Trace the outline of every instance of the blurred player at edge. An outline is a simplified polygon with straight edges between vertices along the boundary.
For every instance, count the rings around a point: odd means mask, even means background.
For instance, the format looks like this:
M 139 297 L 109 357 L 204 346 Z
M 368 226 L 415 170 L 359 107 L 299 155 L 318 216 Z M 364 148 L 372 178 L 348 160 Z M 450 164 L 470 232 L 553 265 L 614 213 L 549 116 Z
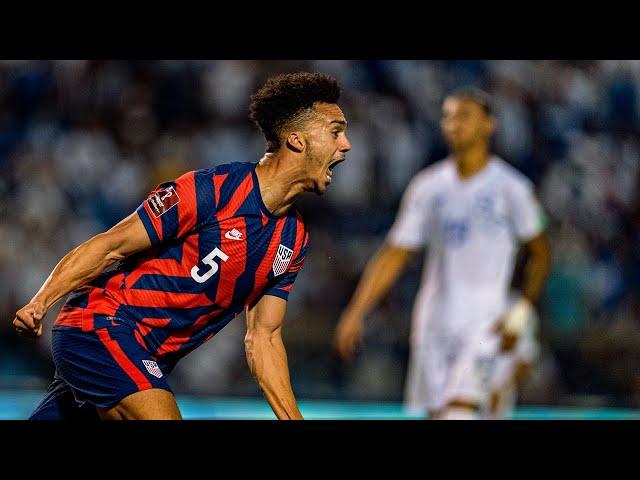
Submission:
M 335 79 L 327 75 L 302 72 L 273 77 L 252 97 L 250 118 L 259 126 L 267 141 L 266 153 L 259 162 L 235 163 L 185 173 L 176 180 L 159 185 L 132 214 L 107 231 L 92 238 L 64 256 L 29 304 L 17 311 L 13 324 L 21 335 L 35 337 L 42 334 L 42 322 L 48 309 L 63 296 L 72 292 L 53 326 L 52 349 L 56 373 L 47 395 L 33 413 L 31 419 L 83 418 L 122 419 L 178 419 L 182 418 L 166 377 L 178 360 L 213 336 L 245 309 L 247 325 L 245 345 L 248 364 L 265 397 L 278 419 L 302 419 L 291 387 L 286 353 L 281 336 L 289 292 L 303 263 L 308 245 L 308 231 L 293 203 L 305 190 L 322 194 L 331 182 L 332 169 L 351 147 L 345 133 L 347 122 L 337 103 L 341 92 Z M 104 269 L 117 260 L 116 268 L 106 273 Z
M 364 318 L 394 283 L 415 252 L 428 246 L 428 260 L 425 264 L 421 286 L 414 306 L 411 336 L 411 355 L 405 391 L 405 403 L 408 408 L 426 411 L 432 419 L 465 419 L 482 418 L 488 407 L 494 364 L 502 351 L 512 351 L 526 326 L 533 304 L 539 297 L 550 266 L 550 249 L 544 232 L 544 216 L 535 197 L 532 183 L 501 159 L 490 153 L 489 146 L 495 123 L 488 94 L 478 89 L 468 88 L 451 93 L 443 102 L 441 127 L 451 155 L 418 173 L 412 180 L 404 193 L 399 213 L 382 247 L 369 262 L 352 298 L 341 317 L 336 330 L 335 345 L 342 359 L 349 358 L 362 337 Z M 511 308 L 507 308 L 510 279 L 513 272 L 517 240 L 523 241 L 529 254 L 521 296 Z

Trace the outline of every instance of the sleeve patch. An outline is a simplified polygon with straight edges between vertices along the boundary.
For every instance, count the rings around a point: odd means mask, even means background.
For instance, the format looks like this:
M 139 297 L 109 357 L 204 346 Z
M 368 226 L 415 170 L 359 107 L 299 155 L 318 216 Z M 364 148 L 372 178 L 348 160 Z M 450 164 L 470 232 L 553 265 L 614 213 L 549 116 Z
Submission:
M 155 191 L 149 195 L 146 201 L 151 211 L 156 218 L 161 216 L 180 202 L 180 199 L 173 185 Z

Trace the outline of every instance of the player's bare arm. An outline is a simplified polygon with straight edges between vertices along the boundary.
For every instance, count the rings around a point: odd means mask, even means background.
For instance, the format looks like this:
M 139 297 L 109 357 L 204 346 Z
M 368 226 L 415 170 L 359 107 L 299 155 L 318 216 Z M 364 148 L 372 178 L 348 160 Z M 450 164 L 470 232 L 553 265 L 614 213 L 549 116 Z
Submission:
M 255 305 L 246 308 L 247 332 L 245 338 L 245 345 L 246 355 L 249 367 L 265 397 L 278 419 L 286 419 L 299 420 L 303 419 L 297 405 L 291 385 L 286 352 L 281 335 L 287 302 L 283 299 L 272 295 L 265 295 Z
M 64 256 L 51 273 L 40 289 L 27 305 L 18 310 L 12 323 L 20 335 L 31 337 L 39 337 L 42 333 L 42 321 L 48 309 L 64 296 L 80 286 L 92 280 L 113 263 L 135 253 L 149 248 L 151 244 L 142 222 L 135 212 L 110 229 L 93 237 L 77 247 Z
M 349 304 L 343 312 L 338 324 L 334 341 L 336 349 L 341 358 L 347 359 L 352 356 L 356 346 L 361 341 L 364 321 L 365 316 L 371 311 L 394 284 L 414 254 L 415 250 L 403 248 L 386 243 L 368 263 L 363 275 Z
M 523 290 L 523 296 L 528 299 L 531 303 L 536 303 L 541 295 L 545 282 L 551 266 L 551 249 L 549 240 L 545 234 L 541 233 L 526 243 L 525 246 L 529 255 L 529 259 L 526 266 Z
M 524 244 L 528 258 L 525 268 L 522 297 L 509 312 L 510 318 L 506 318 L 498 324 L 497 331 L 502 333 L 502 351 L 509 351 L 513 349 L 528 317 L 534 304 L 538 301 L 541 294 L 547 277 L 551 267 L 551 246 L 545 233 L 541 233 Z

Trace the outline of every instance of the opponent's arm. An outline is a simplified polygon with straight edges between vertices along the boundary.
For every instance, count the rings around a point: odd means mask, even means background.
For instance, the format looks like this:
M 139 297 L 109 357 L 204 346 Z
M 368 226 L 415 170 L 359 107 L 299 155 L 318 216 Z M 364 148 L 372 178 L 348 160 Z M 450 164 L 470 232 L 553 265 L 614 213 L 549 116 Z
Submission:
M 278 419 L 303 419 L 298 407 L 291 386 L 286 351 L 283 343 L 281 334 L 287 303 L 284 299 L 270 295 L 265 295 L 255 305 L 246 308 L 247 333 L 244 340 L 246 355 L 249 367 L 265 397 Z
M 337 327 L 334 344 L 341 358 L 349 358 L 353 353 L 356 345 L 361 340 L 363 327 L 364 319 L 369 312 L 391 288 L 415 252 L 414 250 L 399 247 L 386 243 L 370 260 L 351 300 L 342 314 Z
M 551 250 L 549 241 L 546 234 L 542 233 L 527 242 L 525 245 L 529 255 L 524 274 L 524 282 L 522 292 L 523 297 L 533 304 L 536 303 L 540 296 L 542 291 L 551 266 Z
M 524 272 L 523 284 L 521 297 L 498 324 L 495 331 L 502 334 L 502 342 L 501 347 L 503 351 L 509 351 L 513 349 L 528 320 L 532 316 L 533 305 L 540 297 L 547 277 L 551 267 L 551 248 L 547 237 L 543 232 L 525 243 L 528 257 Z
M 151 244 L 149 237 L 138 214 L 134 212 L 110 229 L 91 238 L 65 255 L 53 270 L 40 289 L 27 305 L 21 308 L 16 314 L 12 324 L 21 335 L 39 337 L 42 333 L 42 321 L 48 309 L 64 296 L 78 287 L 92 280 L 111 264 L 132 254 L 149 248 Z

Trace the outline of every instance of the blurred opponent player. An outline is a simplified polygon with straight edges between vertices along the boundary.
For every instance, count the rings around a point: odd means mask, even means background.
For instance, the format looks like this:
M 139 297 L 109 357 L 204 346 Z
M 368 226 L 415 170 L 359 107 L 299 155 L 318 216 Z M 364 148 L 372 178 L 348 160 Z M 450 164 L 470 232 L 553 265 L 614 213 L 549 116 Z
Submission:
M 181 415 L 166 378 L 178 360 L 211 338 L 244 309 L 247 322 L 245 345 L 249 367 L 278 419 L 302 419 L 290 383 L 287 358 L 281 335 L 288 295 L 303 263 L 308 246 L 308 231 L 293 202 L 305 191 L 323 193 L 331 182 L 332 168 L 344 159 L 351 146 L 345 134 L 347 123 L 338 103 L 340 91 L 336 80 L 326 75 L 305 72 L 272 77 L 251 99 L 251 118 L 266 136 L 267 152 L 258 163 L 234 163 L 186 173 L 176 180 L 159 185 L 134 212 L 111 229 L 92 238 L 64 256 L 29 304 L 18 311 L 13 323 L 20 335 L 40 337 L 45 313 L 61 297 L 72 292 L 53 326 L 52 349 L 56 373 L 47 395 L 33 413 L 31 419 L 86 418 L 117 419 L 181 419 Z M 117 260 L 117 268 L 107 272 L 103 270 Z
M 533 186 L 524 176 L 489 151 L 490 138 L 494 130 L 494 120 L 488 95 L 478 89 L 463 89 L 448 95 L 443 104 L 441 126 L 450 150 L 450 156 L 417 174 L 406 189 L 399 213 L 384 245 L 369 262 L 353 297 L 341 317 L 336 331 L 335 344 L 341 358 L 349 358 L 362 337 L 364 318 L 394 283 L 414 253 L 428 245 L 428 262 L 425 266 L 422 284 L 414 306 L 411 339 L 411 355 L 405 391 L 405 404 L 410 408 L 428 412 L 429 417 L 437 419 L 480 418 L 487 408 L 494 365 L 501 352 L 514 349 L 543 286 L 550 264 L 550 251 L 543 229 L 543 214 L 535 198 Z M 511 308 L 507 309 L 509 287 L 518 240 L 524 242 L 529 254 L 521 297 Z

